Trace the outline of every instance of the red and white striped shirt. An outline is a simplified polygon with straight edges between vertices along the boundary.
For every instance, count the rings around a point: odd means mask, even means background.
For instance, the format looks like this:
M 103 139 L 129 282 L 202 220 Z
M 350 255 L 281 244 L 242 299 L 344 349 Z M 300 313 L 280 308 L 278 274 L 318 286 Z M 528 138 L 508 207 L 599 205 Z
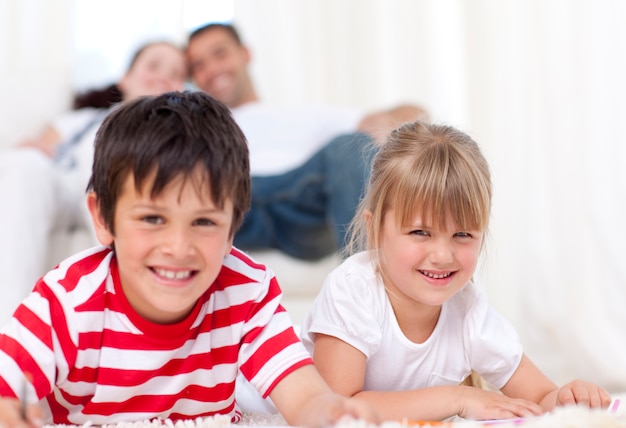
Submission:
M 293 330 L 290 317 L 280 304 L 281 291 L 272 272 L 234 248 L 226 258 L 219 275 L 185 320 L 171 325 L 156 324 L 143 319 L 133 310 L 122 292 L 114 253 L 110 248 L 96 247 L 69 258 L 44 276 L 17 310 L 0 335 L 0 397 L 18 397 L 21 393 L 25 373 L 32 375 L 34 387 L 26 394 L 30 403 L 44 398 L 51 416 L 46 423 L 65 424 L 107 424 L 124 421 L 136 421 L 156 418 L 187 419 L 224 413 L 239 421 L 241 414 L 235 402 L 235 381 L 239 370 L 265 398 L 282 378 L 297 368 L 313 362 Z

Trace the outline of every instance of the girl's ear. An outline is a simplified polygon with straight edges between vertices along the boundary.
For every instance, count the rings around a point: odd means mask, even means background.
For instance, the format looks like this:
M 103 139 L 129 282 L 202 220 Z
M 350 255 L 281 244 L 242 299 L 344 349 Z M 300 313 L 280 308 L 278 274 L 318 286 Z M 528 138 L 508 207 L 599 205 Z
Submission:
M 108 246 L 112 244 L 114 240 L 114 236 L 108 228 L 101 214 L 99 203 L 97 196 L 94 192 L 89 192 L 87 196 L 87 204 L 97 238 L 100 243 L 105 246 Z
M 365 209 L 363 212 L 363 216 L 366 223 L 368 227 L 369 227 L 372 220 L 372 214 L 370 210 Z
M 372 225 L 372 221 L 373 215 L 371 211 L 366 209 L 363 212 L 363 218 L 365 222 L 366 226 L 366 230 L 369 232 L 371 229 Z

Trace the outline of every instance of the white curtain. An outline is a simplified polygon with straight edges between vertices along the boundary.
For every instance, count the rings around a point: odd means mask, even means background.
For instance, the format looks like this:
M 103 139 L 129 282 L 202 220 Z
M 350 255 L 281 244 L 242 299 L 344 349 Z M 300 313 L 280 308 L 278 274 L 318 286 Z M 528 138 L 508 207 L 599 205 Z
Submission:
M 71 98 L 72 46 L 72 0 L 0 0 L 0 95 L 0 149 L 14 144 L 18 139 L 38 132 L 46 121 L 68 107 Z
M 253 54 L 253 73 L 262 98 L 275 104 L 324 103 L 378 108 L 409 101 L 426 106 L 435 121 L 449 123 L 471 134 L 482 147 L 492 167 L 495 192 L 491 232 L 480 276 L 492 302 L 517 326 L 529 356 L 559 384 L 577 377 L 601 383 L 613 392 L 626 391 L 626 262 L 626 237 L 622 236 L 621 223 L 626 217 L 626 143 L 620 123 L 626 116 L 626 2 L 619 0 L 234 0 L 234 18 Z M 0 0 L 0 84 L 2 89 L 0 138 L 16 132 L 14 127 L 42 119 L 44 107 L 37 104 L 40 94 L 46 94 L 47 111 L 58 109 L 69 101 L 70 74 L 75 71 L 66 26 L 71 25 L 72 0 Z M 15 106 L 27 98 L 32 96 L 26 112 L 17 112 Z
M 449 123 L 466 131 L 480 143 L 491 165 L 495 190 L 491 231 L 481 277 L 491 300 L 518 328 L 529 356 L 559 384 L 578 377 L 600 383 L 615 392 L 626 390 L 626 261 L 626 240 L 620 229 L 626 215 L 626 141 L 621 124 L 626 115 L 626 3 L 618 0 L 326 0 L 296 2 L 288 0 L 235 0 L 235 19 L 254 54 L 254 73 L 263 98 L 274 103 L 322 102 L 358 105 L 372 109 L 408 100 L 428 107 L 435 121 Z

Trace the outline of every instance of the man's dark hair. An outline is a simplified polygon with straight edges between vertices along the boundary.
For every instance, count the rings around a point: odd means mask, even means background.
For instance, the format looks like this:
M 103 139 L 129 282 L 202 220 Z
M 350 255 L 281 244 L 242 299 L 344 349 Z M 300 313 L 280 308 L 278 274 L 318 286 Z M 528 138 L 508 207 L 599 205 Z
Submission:
M 241 37 L 236 29 L 233 25 L 225 23 L 208 23 L 198 28 L 191 32 L 188 38 L 189 42 L 196 37 L 208 31 L 216 29 L 222 29 L 228 32 L 238 45 L 242 45 Z

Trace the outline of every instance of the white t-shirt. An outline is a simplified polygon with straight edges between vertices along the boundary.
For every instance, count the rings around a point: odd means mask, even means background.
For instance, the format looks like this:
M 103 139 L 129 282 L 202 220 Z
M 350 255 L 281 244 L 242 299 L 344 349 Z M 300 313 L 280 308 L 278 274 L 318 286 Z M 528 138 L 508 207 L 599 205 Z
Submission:
M 299 166 L 333 138 L 341 134 L 355 132 L 359 123 L 364 116 L 364 112 L 358 109 L 343 107 L 315 106 L 300 106 L 288 107 L 270 106 L 262 103 L 254 102 L 232 109 L 233 117 L 244 133 L 249 143 L 251 171 L 256 175 L 268 175 L 282 173 Z
M 65 142 L 84 130 L 94 119 L 103 112 L 103 109 L 86 107 L 84 108 L 69 111 L 56 118 L 51 124 L 60 136 L 62 142 Z
M 64 183 L 63 187 L 68 199 L 75 201 L 83 206 L 86 189 L 92 170 L 95 136 L 102 122 L 112 109 L 83 108 L 69 112 L 53 121 L 52 125 L 61 137 L 61 145 L 55 161 L 59 170 L 64 172 L 60 176 Z M 84 223 L 90 225 L 91 221 L 88 211 L 83 209 Z
M 484 295 L 473 283 L 469 283 L 442 306 L 440 317 L 432 334 L 424 343 L 418 344 L 407 339 L 400 329 L 380 278 L 374 271 L 367 253 L 359 253 L 349 258 L 329 275 L 313 305 L 302 324 L 301 335 L 306 348 L 313 353 L 313 333 L 322 333 L 339 338 L 362 352 L 367 358 L 364 389 L 384 391 L 413 389 L 441 385 L 458 385 L 474 370 L 493 386 L 499 389 L 505 385 L 519 365 L 523 351 L 517 334 L 511 324 L 489 305 Z

